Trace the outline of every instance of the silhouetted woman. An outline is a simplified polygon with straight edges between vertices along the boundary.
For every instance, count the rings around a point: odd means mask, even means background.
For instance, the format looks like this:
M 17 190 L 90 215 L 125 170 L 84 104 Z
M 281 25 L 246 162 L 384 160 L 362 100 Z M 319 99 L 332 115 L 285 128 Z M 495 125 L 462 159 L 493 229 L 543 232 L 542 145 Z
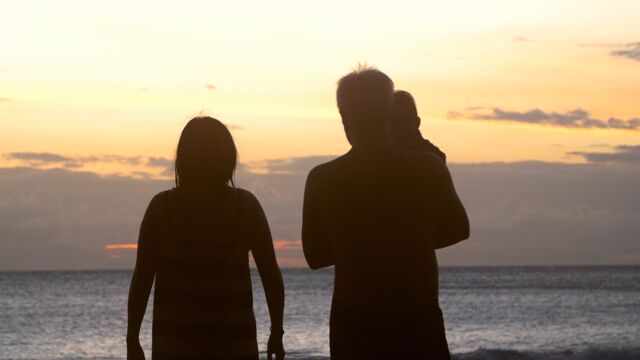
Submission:
M 185 126 L 179 141 L 175 164 L 175 188 L 158 194 L 151 200 L 141 225 L 136 264 L 129 293 L 127 347 L 128 359 L 144 359 L 144 354 L 139 342 L 139 331 L 152 285 L 155 280 L 152 335 L 152 356 L 154 360 L 173 359 L 258 359 L 258 351 L 249 264 L 249 250 L 253 255 L 264 287 L 272 325 L 267 350 L 269 359 L 275 353 L 277 359 L 285 357 L 282 342 L 283 327 L 284 285 L 276 260 L 269 227 L 264 213 L 257 199 L 249 191 L 234 188 L 232 178 L 236 165 L 237 153 L 231 134 L 223 123 L 209 117 L 196 117 Z

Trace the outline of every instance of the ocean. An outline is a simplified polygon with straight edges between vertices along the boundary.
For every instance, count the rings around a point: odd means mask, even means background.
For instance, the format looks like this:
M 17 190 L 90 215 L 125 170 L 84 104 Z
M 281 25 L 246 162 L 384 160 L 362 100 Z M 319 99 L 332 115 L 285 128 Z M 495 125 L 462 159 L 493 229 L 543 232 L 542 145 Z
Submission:
M 640 266 L 619 267 L 445 267 L 441 269 L 441 285 L 440 302 L 443 310 L 449 344 L 455 359 L 473 360 L 478 359 L 640 359 Z M 66 271 L 62 272 L 0 272 L 0 359 L 121 359 L 125 358 L 126 308 L 130 271 Z M 328 331 L 328 318 L 332 292 L 333 270 L 312 271 L 304 269 L 283 269 L 287 296 L 285 312 L 285 345 L 288 359 L 327 359 L 329 354 Z M 264 295 L 257 273 L 253 271 L 254 305 L 258 326 L 260 350 L 265 350 L 269 324 Z M 151 301 L 142 330 L 142 343 L 150 359 Z

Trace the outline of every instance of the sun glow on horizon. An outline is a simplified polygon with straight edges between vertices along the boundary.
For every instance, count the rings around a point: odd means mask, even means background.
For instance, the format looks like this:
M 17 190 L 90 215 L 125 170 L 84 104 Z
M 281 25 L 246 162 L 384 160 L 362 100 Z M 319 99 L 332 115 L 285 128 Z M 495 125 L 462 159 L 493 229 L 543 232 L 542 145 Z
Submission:
M 136 245 L 138 244 L 129 243 L 131 244 L 108 244 L 103 247 L 107 250 L 136 250 L 138 246 Z

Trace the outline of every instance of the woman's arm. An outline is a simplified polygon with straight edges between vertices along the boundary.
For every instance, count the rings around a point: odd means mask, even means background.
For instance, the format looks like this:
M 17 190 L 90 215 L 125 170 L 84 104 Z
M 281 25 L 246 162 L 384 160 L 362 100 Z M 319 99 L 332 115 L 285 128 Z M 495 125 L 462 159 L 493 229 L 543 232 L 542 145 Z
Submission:
M 267 352 L 269 360 L 274 353 L 277 359 L 284 359 L 284 350 L 282 340 L 283 332 L 283 316 L 285 296 L 283 279 L 279 267 L 277 263 L 269 225 L 264 212 L 258 201 L 254 197 L 255 210 L 256 216 L 254 224 L 254 234 L 251 245 L 251 251 L 261 278 L 265 293 L 271 321 L 271 333 L 268 344 Z
M 136 263 L 129 291 L 128 306 L 127 353 L 127 359 L 144 359 L 144 354 L 139 342 L 139 334 L 141 325 L 146 309 L 151 288 L 154 280 L 156 268 L 155 253 L 153 249 L 158 227 L 158 208 L 160 201 L 160 195 L 153 198 L 148 207 L 144 216 L 140 229 L 138 242 Z

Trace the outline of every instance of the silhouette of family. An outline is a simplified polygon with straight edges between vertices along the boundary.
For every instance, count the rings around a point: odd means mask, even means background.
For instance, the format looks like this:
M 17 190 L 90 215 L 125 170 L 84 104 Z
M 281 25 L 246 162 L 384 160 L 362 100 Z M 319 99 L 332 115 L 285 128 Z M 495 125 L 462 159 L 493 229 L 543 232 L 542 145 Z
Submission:
M 469 223 L 466 212 L 456 192 L 442 151 L 422 136 L 419 130 L 420 120 L 413 97 L 407 91 L 394 91 L 393 81 L 381 71 L 364 65 L 339 79 L 336 96 L 344 130 L 351 147 L 346 154 L 312 169 L 307 178 L 304 196 L 301 240 L 305 257 L 310 269 L 335 266 L 334 290 L 330 316 L 330 351 L 332 359 L 450 359 L 443 318 L 438 301 L 438 268 L 435 250 L 455 244 L 469 237 Z M 139 340 L 140 329 L 152 286 L 154 290 L 152 333 L 152 358 L 157 359 L 258 359 L 258 349 L 249 263 L 249 251 L 253 257 L 264 288 L 271 321 L 271 331 L 267 346 L 267 358 L 284 359 L 283 333 L 284 284 L 277 262 L 267 218 L 259 202 L 251 192 L 236 187 L 232 180 L 237 160 L 237 150 L 229 130 L 219 121 L 210 117 L 196 117 L 185 126 L 178 144 L 175 163 L 175 188 L 159 193 L 151 200 L 141 224 L 135 269 L 131 283 L 128 305 L 127 359 L 145 359 Z

